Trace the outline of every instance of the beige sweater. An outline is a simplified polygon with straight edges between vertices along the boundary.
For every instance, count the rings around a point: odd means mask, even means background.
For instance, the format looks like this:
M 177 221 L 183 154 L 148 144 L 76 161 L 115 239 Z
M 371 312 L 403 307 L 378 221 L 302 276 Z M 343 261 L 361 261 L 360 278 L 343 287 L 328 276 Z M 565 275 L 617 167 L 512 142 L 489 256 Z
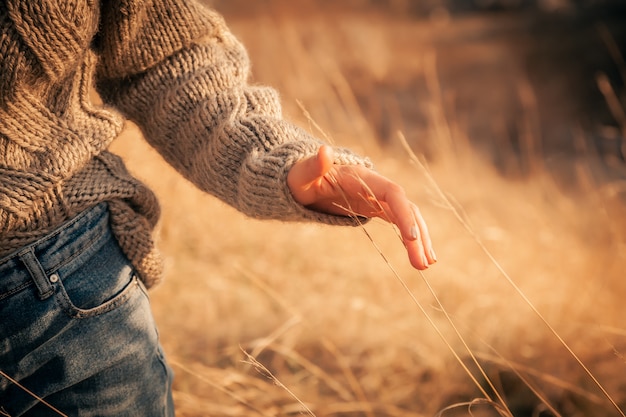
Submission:
M 109 202 L 113 233 L 148 287 L 161 279 L 161 262 L 151 235 L 160 213 L 154 194 L 128 173 L 121 159 L 106 149 L 122 129 L 126 118 L 138 124 L 149 142 L 170 164 L 202 190 L 211 193 L 247 215 L 257 218 L 321 222 L 329 224 L 355 224 L 351 218 L 328 215 L 308 210 L 295 202 L 286 186 L 286 173 L 295 161 L 315 153 L 320 141 L 282 119 L 278 96 L 273 89 L 248 85 L 249 65 L 245 50 L 229 31 L 219 15 L 189 0 L 2 0 L 0 6 L 0 259 L 37 240 L 80 212 L 103 201 Z M 337 164 L 369 164 L 365 160 L 344 149 L 337 149 Z M 90 101 L 90 92 L 95 87 L 105 103 L 99 106 Z

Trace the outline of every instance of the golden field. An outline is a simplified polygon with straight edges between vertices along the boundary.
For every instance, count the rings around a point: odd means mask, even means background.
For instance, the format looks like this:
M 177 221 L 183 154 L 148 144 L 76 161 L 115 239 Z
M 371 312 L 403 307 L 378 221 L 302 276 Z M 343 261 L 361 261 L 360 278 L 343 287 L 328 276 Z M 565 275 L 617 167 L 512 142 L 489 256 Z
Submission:
M 459 43 L 484 29 L 486 22 L 478 18 L 454 18 L 438 12 L 425 22 L 373 13 L 326 13 L 309 1 L 303 10 L 285 10 L 273 1 L 243 14 L 218 2 L 230 26 L 248 48 L 253 64 L 253 82 L 271 85 L 281 91 L 286 117 L 328 140 L 371 157 L 379 171 L 401 183 L 428 220 L 439 262 L 423 274 L 411 269 L 393 227 L 375 220 L 362 229 L 251 220 L 197 190 L 165 164 L 132 126 L 113 148 L 127 160 L 130 170 L 155 189 L 164 207 L 158 240 L 166 261 L 166 281 L 150 293 L 162 343 L 176 375 L 174 390 L 178 416 L 434 416 L 619 416 L 626 412 L 626 212 L 623 205 L 626 186 L 619 161 L 585 147 L 587 131 L 575 129 L 578 153 L 543 153 L 545 120 L 569 120 L 570 114 L 544 112 L 535 90 L 508 44 L 490 40 Z M 514 143 L 503 136 L 511 119 L 517 135 Z M 498 100 L 511 92 L 516 98 L 510 109 Z M 499 64 L 499 80 L 484 72 Z M 405 136 L 414 155 L 403 148 L 398 132 Z M 465 77 L 465 84 L 450 85 L 455 78 Z M 471 112 L 482 103 L 484 112 Z

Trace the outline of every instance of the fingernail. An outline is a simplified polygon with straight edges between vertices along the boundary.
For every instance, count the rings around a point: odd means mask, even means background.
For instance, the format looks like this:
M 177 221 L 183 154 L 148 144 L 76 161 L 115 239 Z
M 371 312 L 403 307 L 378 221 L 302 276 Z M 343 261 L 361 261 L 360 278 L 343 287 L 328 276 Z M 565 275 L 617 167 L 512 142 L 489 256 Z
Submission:
M 428 268 L 429 264 L 429 262 L 427 258 L 425 257 L 427 256 L 423 256 L 422 259 L 422 260 L 424 267 Z
M 437 257 L 433 249 L 430 249 L 430 254 L 432 258 L 436 263 L 437 261 Z
M 410 229 L 410 237 L 414 240 L 418 238 L 418 230 L 417 225 L 412 225 Z

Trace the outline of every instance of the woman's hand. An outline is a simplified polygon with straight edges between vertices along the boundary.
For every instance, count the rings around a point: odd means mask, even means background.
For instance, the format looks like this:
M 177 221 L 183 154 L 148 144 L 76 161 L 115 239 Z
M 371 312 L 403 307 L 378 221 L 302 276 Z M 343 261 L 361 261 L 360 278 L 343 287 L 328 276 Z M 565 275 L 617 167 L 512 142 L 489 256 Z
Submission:
M 350 165 L 334 165 L 333 148 L 324 144 L 319 150 L 317 155 L 298 162 L 289 170 L 287 183 L 296 201 L 311 209 L 322 212 L 341 215 L 359 215 L 365 217 L 378 217 L 395 224 L 399 229 L 411 263 L 415 268 L 422 270 L 436 262 L 436 258 L 426 224 L 416 205 L 408 200 L 402 187 L 366 167 Z

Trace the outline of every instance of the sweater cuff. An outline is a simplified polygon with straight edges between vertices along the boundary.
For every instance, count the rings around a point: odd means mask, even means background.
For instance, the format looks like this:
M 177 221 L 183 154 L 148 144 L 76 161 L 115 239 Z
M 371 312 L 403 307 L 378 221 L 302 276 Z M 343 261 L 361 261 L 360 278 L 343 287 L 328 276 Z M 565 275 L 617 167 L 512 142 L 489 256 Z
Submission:
M 358 226 L 368 221 L 365 217 L 357 217 L 329 214 L 310 209 L 302 205 L 295 200 L 288 186 L 287 179 L 288 172 L 297 161 L 316 155 L 322 143 L 310 137 L 310 140 L 288 142 L 280 145 L 268 152 L 253 151 L 243 165 L 239 185 L 239 197 L 238 206 L 241 211 L 252 217 L 262 219 L 278 219 L 284 221 L 311 221 L 331 225 Z M 335 154 L 335 164 L 352 165 L 361 165 L 371 168 L 372 164 L 368 159 L 359 157 L 346 148 L 334 148 Z M 307 135 L 303 130 L 302 134 Z

